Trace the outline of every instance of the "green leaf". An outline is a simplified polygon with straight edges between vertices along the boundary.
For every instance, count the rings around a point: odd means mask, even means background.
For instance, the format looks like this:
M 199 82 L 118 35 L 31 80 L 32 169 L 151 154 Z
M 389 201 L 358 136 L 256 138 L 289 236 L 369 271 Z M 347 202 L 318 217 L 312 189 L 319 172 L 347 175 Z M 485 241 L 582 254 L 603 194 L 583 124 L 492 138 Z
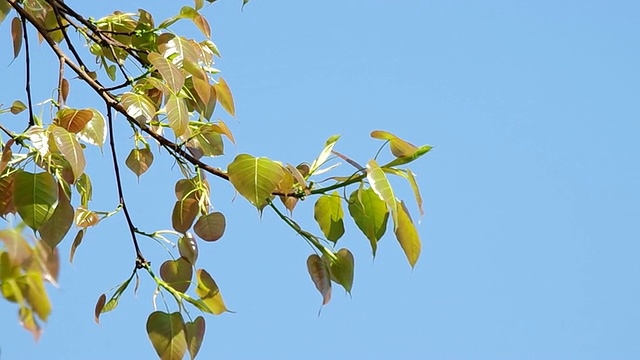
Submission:
M 154 311 L 148 318 L 146 325 L 147 333 L 150 340 L 160 359 L 165 360 L 182 360 L 187 350 L 187 345 L 184 320 L 179 312 L 175 312 L 170 314 L 159 311 Z
M 173 94 L 179 93 L 183 86 L 185 81 L 184 75 L 182 73 L 179 68 L 160 54 L 155 52 L 148 53 L 148 59 L 160 74 L 167 84 L 171 90 Z
M 140 149 L 132 149 L 130 153 L 125 161 L 126 166 L 138 177 L 146 172 L 152 164 L 154 158 L 153 154 L 150 149 L 146 148 Z
M 34 341 L 38 341 L 42 332 L 40 326 L 34 317 L 32 309 L 25 307 L 21 307 L 19 310 L 19 321 L 21 326 L 22 326 L 33 335 Z
M 82 148 L 76 138 L 75 134 L 70 133 L 62 127 L 51 125 L 50 132 L 57 147 L 66 160 L 68 161 L 74 176 L 74 180 L 84 173 L 86 162 Z
M 247 154 L 239 154 L 228 167 L 228 175 L 230 181 L 239 193 L 260 210 L 264 208 L 273 197 L 271 194 L 277 187 L 284 176 L 284 171 L 281 165 L 267 158 L 257 158 Z
M 80 176 L 77 180 L 75 184 L 76 190 L 79 194 L 81 198 L 80 205 L 87 207 L 89 202 L 92 198 L 93 192 L 92 184 L 89 176 L 85 173 Z
M 214 85 L 216 93 L 217 99 L 221 106 L 231 115 L 235 117 L 235 109 L 233 97 L 230 89 L 228 85 L 224 79 L 220 77 L 217 84 Z
M 169 121 L 169 125 L 174 132 L 176 137 L 182 136 L 188 129 L 189 115 L 186 103 L 184 99 L 172 94 L 171 94 L 167 100 L 166 105 L 167 117 Z
M 12 7 L 8 2 L 7 0 L 0 0 L 0 25 L 13 8 Z
M 29 173 L 24 171 L 18 171 L 14 176 L 14 204 L 18 213 L 26 224 L 33 229 L 37 230 L 53 215 L 58 198 L 58 188 L 54 177 L 50 174 L 45 172 L 36 174 Z
M 201 238 L 206 241 L 215 241 L 219 239 L 223 236 L 225 230 L 226 222 L 225 218 L 223 214 L 219 212 L 214 212 L 209 214 L 201 216 L 198 220 L 194 226 L 194 232 Z
M 198 255 L 198 246 L 196 240 L 190 232 L 186 232 L 178 241 L 178 245 L 179 254 L 192 265 L 196 266 L 195 265 Z
M 59 194 L 58 198 L 59 200 L 51 217 L 39 228 L 39 232 L 42 239 L 49 247 L 51 249 L 55 249 L 60 242 L 61 242 L 68 232 L 74 220 L 74 209 L 69 200 L 65 195 Z
M 65 108 L 60 110 L 56 114 L 56 118 L 54 123 L 59 126 L 71 133 L 78 133 L 83 130 L 87 123 L 93 118 L 94 114 L 91 110 L 85 109 L 81 110 L 69 108 Z
M 314 161 L 310 167 L 309 173 L 312 174 L 321 166 L 326 162 L 330 155 L 336 143 L 340 137 L 340 135 L 333 135 L 326 141 L 325 146 L 318 158 Z
M 130 116 L 140 124 L 145 124 L 153 120 L 156 114 L 156 107 L 152 101 L 148 96 L 127 92 L 121 96 L 120 101 L 121 104 Z
M 217 285 L 212 277 L 203 269 L 198 269 L 196 272 L 197 284 L 196 293 L 205 304 L 211 311 L 214 315 L 219 315 L 228 310 L 225 305 Z
M 187 349 L 189 353 L 192 360 L 196 357 L 199 351 L 203 341 L 205 332 L 205 321 L 202 316 L 198 316 L 193 322 L 186 322 L 185 326 L 187 342 Z
M 385 131 L 377 130 L 371 133 L 371 137 L 377 139 L 388 140 L 390 143 L 391 153 L 395 156 L 400 158 L 412 156 L 418 149 L 417 147 L 399 138 L 393 134 Z
M 22 102 L 18 100 L 15 100 L 12 104 L 10 108 L 10 112 L 15 115 L 16 115 L 27 109 L 27 106 Z
M 194 63 L 198 63 L 198 57 L 197 52 L 191 43 L 186 38 L 167 33 L 164 33 L 158 37 L 158 48 L 163 56 L 167 59 L 171 59 L 172 62 L 180 68 L 184 67 L 184 62 L 186 61 Z
M 395 228 L 395 235 L 403 250 L 411 267 L 414 267 L 419 257 L 421 250 L 421 244 L 417 230 L 409 214 L 404 202 L 398 202 L 398 222 Z
M 347 248 L 343 248 L 334 254 L 336 259 L 334 260 L 323 255 L 323 260 L 329 265 L 329 269 L 332 281 L 333 281 L 342 286 L 350 295 L 352 287 L 354 275 L 354 258 L 351 252 Z
M 411 186 L 414 193 L 414 196 L 419 209 L 420 215 L 423 216 L 424 214 L 423 205 L 423 201 L 421 196 L 419 187 L 415 178 L 415 175 L 410 169 L 406 169 L 407 178 Z
M 80 139 L 85 142 L 92 145 L 97 146 L 102 150 L 102 147 L 106 141 L 107 132 L 105 119 L 101 113 L 95 109 L 89 109 L 92 113 L 92 117 L 82 130 L 78 134 Z
M 373 255 L 375 258 L 377 247 L 377 242 L 381 239 L 385 232 L 389 215 L 389 212 L 385 202 L 370 188 L 356 190 L 350 195 L 348 209 L 351 216 L 354 220 L 357 226 L 369 240 L 372 248 Z
M 198 213 L 199 209 L 198 201 L 193 198 L 186 198 L 177 201 L 174 206 L 171 219 L 173 228 L 177 231 L 181 233 L 186 233 L 192 225 L 194 220 Z
M 331 279 L 330 275 L 329 270 L 323 260 L 317 254 L 313 254 L 308 257 L 307 262 L 307 268 L 311 278 L 315 285 L 317 289 L 321 294 L 323 298 L 322 305 L 325 305 L 330 301 L 331 297 Z
M 410 163 L 417 159 L 428 152 L 432 149 L 432 146 L 426 145 L 425 145 L 418 148 L 415 153 L 409 156 L 400 158 L 396 158 L 396 159 L 386 164 L 385 167 L 393 167 Z
M 391 214 L 395 225 L 397 222 L 397 212 L 398 212 L 396 200 L 393 190 L 383 170 L 379 166 L 376 161 L 372 159 L 368 162 L 366 167 L 367 171 L 367 178 L 371 187 L 375 192 L 387 205 L 391 210 Z
M 161 278 L 177 291 L 182 293 L 186 292 L 189 287 L 193 272 L 192 266 L 185 258 L 180 258 L 176 260 L 168 260 L 163 263 L 160 268 L 160 274 Z
M 329 195 L 324 195 L 318 198 L 314 207 L 314 217 L 326 238 L 335 243 L 343 235 L 345 230 L 343 221 L 344 213 L 342 208 L 341 199 L 337 191 Z
M 47 294 L 44 287 L 44 282 L 40 273 L 33 272 L 29 272 L 16 279 L 16 282 L 23 296 L 32 309 L 40 319 L 46 321 L 51 311 L 51 305 Z

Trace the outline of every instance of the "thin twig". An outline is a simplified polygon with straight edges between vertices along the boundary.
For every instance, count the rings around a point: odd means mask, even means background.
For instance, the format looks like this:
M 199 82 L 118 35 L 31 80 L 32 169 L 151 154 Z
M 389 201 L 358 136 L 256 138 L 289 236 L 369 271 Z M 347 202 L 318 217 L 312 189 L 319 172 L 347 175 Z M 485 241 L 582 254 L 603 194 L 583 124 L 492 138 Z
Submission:
M 64 106 L 64 102 L 65 100 L 63 94 L 63 88 L 64 74 L 65 64 L 64 60 L 60 59 L 59 60 L 59 69 L 58 90 L 58 105 L 60 108 Z
M 25 54 L 26 76 L 26 84 L 25 88 L 27 96 L 29 115 L 29 123 L 28 121 L 29 128 L 35 125 L 35 120 L 33 112 L 33 108 L 31 92 L 30 85 L 31 80 L 30 67 L 30 50 L 29 46 L 27 29 L 25 16 L 21 16 L 21 20 L 23 31 L 23 35 L 25 46 Z

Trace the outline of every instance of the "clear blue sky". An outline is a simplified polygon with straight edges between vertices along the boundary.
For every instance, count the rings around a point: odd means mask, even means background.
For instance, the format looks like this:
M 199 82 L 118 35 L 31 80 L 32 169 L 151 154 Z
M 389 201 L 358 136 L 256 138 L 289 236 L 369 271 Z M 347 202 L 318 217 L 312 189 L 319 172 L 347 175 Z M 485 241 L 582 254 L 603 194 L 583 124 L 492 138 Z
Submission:
M 368 242 L 349 221 L 344 242 L 356 255 L 356 276 L 352 299 L 335 287 L 332 302 L 317 316 L 321 300 L 306 272 L 307 245 L 267 210 L 262 218 L 224 182 L 212 179 L 214 206 L 228 217 L 227 235 L 216 244 L 202 244 L 199 262 L 216 278 L 228 306 L 237 313 L 207 318 L 207 334 L 199 359 L 568 359 L 640 359 L 640 231 L 640 174 L 635 147 L 640 131 L 638 100 L 640 77 L 640 3 L 632 1 L 323 1 L 252 1 L 241 13 L 239 0 L 224 0 L 204 10 L 224 59 L 217 63 L 235 93 L 238 122 L 221 115 L 230 125 L 239 146 L 227 146 L 229 156 L 210 162 L 223 168 L 240 151 L 293 163 L 314 160 L 329 135 L 342 134 L 337 150 L 366 163 L 380 144 L 367 136 L 371 130 L 384 128 L 418 145 L 431 144 L 436 148 L 412 167 L 423 190 L 426 214 L 418 228 L 424 245 L 420 262 L 412 272 L 393 236 L 383 238 L 375 262 L 370 258 Z M 0 301 L 0 359 L 148 359 L 154 355 L 143 326 L 152 306 L 153 282 L 143 274 L 137 297 L 128 290 L 113 313 L 103 314 L 101 327 L 93 323 L 93 308 L 98 296 L 128 277 L 135 256 L 122 218 L 118 216 L 89 231 L 73 265 L 63 265 L 59 289 L 50 289 L 54 311 L 38 344 L 15 321 L 15 306 Z M 171 189 L 180 174 L 164 154 L 139 183 L 127 172 L 126 194 L 140 229 L 170 228 L 169 215 L 174 199 Z M 71 2 L 97 18 L 116 8 L 134 12 L 140 7 L 151 10 L 158 21 L 176 12 L 182 3 L 133 1 Z M 0 102 L 10 103 L 22 87 L 22 61 L 10 64 L 9 21 L 2 24 L 0 63 L 4 66 Z M 88 170 L 97 185 L 113 186 L 108 157 L 91 150 L 97 161 Z M 77 81 L 71 83 L 71 106 L 101 105 L 80 91 Z M 296 218 L 308 229 L 317 230 L 311 214 L 313 199 L 296 210 Z M 107 189 L 95 197 L 94 208 L 107 210 L 116 205 L 115 192 Z M 157 268 L 166 256 L 155 243 L 142 239 L 143 248 Z M 399 182 L 399 196 L 409 201 L 415 219 L 417 214 L 409 187 Z M 37 64 L 58 67 L 44 46 Z M 48 86 L 37 90 L 40 99 L 50 96 L 54 77 Z M 132 143 L 124 140 L 118 147 L 123 160 Z M 62 257 L 67 258 L 71 238 L 61 244 Z M 198 36 L 191 24 L 183 24 L 189 35 Z M 126 127 L 120 122 L 119 133 L 127 137 Z

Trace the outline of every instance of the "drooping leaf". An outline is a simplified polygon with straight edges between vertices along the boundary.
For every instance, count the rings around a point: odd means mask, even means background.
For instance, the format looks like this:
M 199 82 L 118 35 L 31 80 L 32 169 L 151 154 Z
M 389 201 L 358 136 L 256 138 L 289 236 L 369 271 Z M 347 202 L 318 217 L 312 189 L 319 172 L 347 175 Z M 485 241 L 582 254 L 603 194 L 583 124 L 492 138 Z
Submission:
M 161 360 L 182 360 L 187 350 L 187 345 L 184 320 L 179 312 L 175 312 L 170 314 L 159 311 L 154 311 L 148 318 L 146 326 L 148 337 Z
M 14 59 L 18 56 L 22 45 L 23 34 L 22 29 L 22 23 L 19 17 L 13 17 L 11 25 L 11 34 L 13 47 Z
M 69 83 L 69 81 L 65 78 L 64 77 L 61 81 L 60 86 L 60 90 L 59 88 L 60 93 L 63 103 L 66 102 L 68 97 L 70 88 Z
M 33 255 L 33 251 L 20 232 L 14 229 L 5 229 L 0 231 L 0 241 L 3 243 L 6 250 L 3 254 L 6 254 L 10 263 L 15 266 L 19 266 L 28 261 Z
M 395 228 L 395 234 L 404 252 L 411 267 L 414 267 L 419 257 L 421 250 L 421 244 L 417 230 L 409 214 L 404 202 L 398 202 L 398 222 Z
M 58 188 L 55 180 L 51 174 L 45 172 L 36 174 L 30 173 L 23 171 L 18 171 L 14 176 L 14 193 L 13 201 L 18 213 L 26 224 L 34 230 L 38 230 L 53 214 L 58 198 Z
M 93 193 L 93 187 L 89 176 L 85 173 L 79 177 L 75 184 L 76 190 L 79 194 L 81 198 L 80 200 L 80 204 L 85 207 L 89 207 L 88 206 L 89 201 L 91 201 Z
M 195 224 L 193 229 L 196 234 L 201 238 L 206 241 L 215 241 L 219 239 L 223 236 L 225 229 L 226 225 L 226 221 L 224 215 L 219 212 L 214 212 L 209 214 L 201 216 Z
M 314 283 L 317 289 L 321 294 L 323 298 L 322 305 L 325 305 L 330 301 L 331 297 L 331 279 L 330 275 L 329 270 L 324 262 L 318 254 L 313 254 L 308 257 L 307 262 L 307 268 L 312 280 Z
M 351 252 L 347 248 L 343 248 L 334 254 L 335 256 L 335 261 L 323 255 L 323 259 L 327 265 L 328 264 L 332 281 L 344 287 L 347 292 L 351 293 L 354 275 L 354 258 Z
M 78 109 L 66 108 L 59 110 L 56 114 L 55 124 L 63 128 L 71 133 L 78 133 L 83 130 L 87 123 L 93 118 L 94 114 L 91 110 L 85 109 L 80 110 Z
M 185 80 L 184 76 L 178 67 L 164 57 L 160 54 L 155 52 L 148 53 L 148 59 L 160 74 L 167 84 L 173 93 L 173 94 L 177 94 L 182 88 L 184 84 Z
M 178 241 L 178 245 L 179 254 L 191 264 L 195 266 L 198 255 L 198 246 L 196 240 L 190 232 L 186 232 Z
M 163 263 L 160 268 L 160 274 L 161 278 L 177 291 L 185 293 L 189 287 L 193 272 L 192 265 L 185 259 L 181 257 L 176 260 L 168 260 Z
M 386 203 L 370 188 L 364 189 L 357 189 L 350 195 L 348 209 L 351 216 L 354 220 L 357 226 L 369 240 L 372 248 L 373 256 L 375 256 L 377 248 L 377 243 L 385 233 L 388 219 L 389 213 Z
M 198 316 L 193 322 L 186 322 L 185 327 L 187 342 L 187 349 L 190 355 L 191 360 L 194 360 L 198 353 L 202 344 L 204 338 L 205 330 L 205 321 L 202 316 Z
M 257 158 L 247 154 L 241 154 L 236 157 L 232 163 L 228 165 L 228 173 L 230 181 L 239 193 L 260 210 L 264 208 L 272 197 L 271 193 L 275 190 L 284 176 L 284 171 L 282 166 L 269 159 L 263 157 Z
M 157 110 L 155 105 L 147 96 L 130 92 L 126 92 L 121 97 L 120 102 L 129 115 L 141 124 L 145 124 L 151 121 L 155 116 Z
M 187 106 L 185 100 L 181 98 L 176 95 L 171 94 L 167 100 L 166 107 L 167 117 L 169 121 L 169 125 L 174 132 L 176 137 L 182 136 L 188 130 L 189 116 Z
M 19 319 L 20 325 L 24 327 L 28 331 L 31 333 L 34 338 L 34 341 L 38 341 L 42 332 L 41 328 L 34 316 L 31 308 L 25 307 L 21 307 L 19 310 Z
M 25 133 L 29 138 L 33 146 L 41 157 L 46 158 L 50 153 L 49 132 L 40 126 L 34 125 L 29 128 Z
M 34 271 L 41 271 L 44 280 L 52 284 L 57 287 L 58 285 L 57 281 L 60 267 L 59 252 L 57 248 L 51 248 L 43 241 L 36 241 L 34 248 L 36 256 L 36 260 L 31 268 Z
M 198 201 L 193 198 L 186 198 L 177 201 L 174 206 L 171 219 L 173 228 L 177 231 L 181 233 L 185 233 L 190 228 L 194 221 L 198 213 L 199 209 Z
M 212 277 L 203 269 L 198 269 L 196 272 L 197 284 L 196 293 L 211 311 L 214 315 L 220 315 L 228 310 L 225 305 L 217 285 Z
M 13 156 L 13 152 L 11 149 L 12 144 L 13 146 L 14 140 L 10 139 L 4 146 L 2 153 L 0 157 L 0 174 L 2 174 L 5 170 L 11 160 L 12 160 Z
M 202 33 L 204 35 L 208 38 L 212 37 L 211 36 L 211 32 L 209 24 L 205 17 L 199 14 L 197 14 L 191 19 L 194 23 Z
M 51 249 L 55 249 L 60 242 L 61 242 L 68 232 L 74 220 L 74 209 L 69 200 L 66 196 L 59 193 L 58 199 L 58 203 L 51 217 L 39 228 L 39 232 L 42 239 L 49 247 Z
M 83 150 L 76 138 L 75 134 L 70 133 L 62 127 L 51 125 L 50 131 L 57 148 L 68 162 L 71 167 L 72 173 L 73 171 L 74 180 L 78 178 L 84 171 L 86 165 L 86 161 L 84 155 Z
M 92 145 L 97 146 L 101 149 L 105 142 L 107 133 L 106 124 L 105 120 L 103 116 L 100 112 L 95 109 L 89 109 L 92 113 L 92 117 L 82 130 L 78 134 L 80 139 L 85 142 Z
M 214 85 L 216 93 L 217 99 L 221 106 L 231 115 L 235 117 L 235 109 L 233 97 L 230 89 L 228 85 L 224 79 L 220 76 L 218 83 Z
M 13 176 L 4 176 L 0 178 L 0 216 L 4 217 L 6 215 L 11 213 L 16 214 L 15 206 L 13 201 L 14 187 L 14 180 Z
M 106 296 L 105 294 L 101 294 L 101 295 L 96 303 L 94 311 L 94 320 L 98 325 L 99 323 L 99 318 L 106 303 Z
M 367 171 L 367 178 L 371 187 L 374 191 L 387 205 L 391 210 L 391 215 L 395 225 L 397 222 L 397 212 L 398 212 L 396 199 L 392 188 L 383 170 L 379 166 L 376 161 L 372 159 L 368 162 L 366 167 Z
M 344 225 L 343 221 L 344 213 L 342 208 L 341 199 L 337 191 L 329 195 L 324 195 L 318 198 L 314 207 L 314 217 L 326 238 L 335 243 L 344 233 Z
M 140 149 L 132 149 L 130 153 L 125 161 L 126 166 L 138 177 L 146 172 L 152 164 L 154 158 L 153 154 L 150 149 L 146 148 Z
M 420 193 L 419 187 L 415 178 L 415 174 L 409 169 L 406 169 L 407 178 L 412 188 L 420 214 L 422 217 L 424 214 L 422 197 Z

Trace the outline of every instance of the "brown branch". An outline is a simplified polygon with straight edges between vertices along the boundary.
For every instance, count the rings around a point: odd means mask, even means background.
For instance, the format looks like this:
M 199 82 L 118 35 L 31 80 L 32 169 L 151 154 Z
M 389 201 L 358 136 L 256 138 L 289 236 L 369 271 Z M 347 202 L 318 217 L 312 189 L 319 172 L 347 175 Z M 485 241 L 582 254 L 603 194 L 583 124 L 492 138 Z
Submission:
M 27 96 L 28 107 L 29 115 L 29 119 L 28 126 L 31 127 L 35 124 L 35 120 L 33 112 L 33 108 L 31 92 L 30 85 L 31 81 L 30 70 L 30 48 L 29 46 L 27 28 L 25 18 L 24 16 L 21 16 L 21 22 L 23 30 L 23 35 L 25 46 L 25 54 L 26 76 L 26 83 L 25 88 Z

